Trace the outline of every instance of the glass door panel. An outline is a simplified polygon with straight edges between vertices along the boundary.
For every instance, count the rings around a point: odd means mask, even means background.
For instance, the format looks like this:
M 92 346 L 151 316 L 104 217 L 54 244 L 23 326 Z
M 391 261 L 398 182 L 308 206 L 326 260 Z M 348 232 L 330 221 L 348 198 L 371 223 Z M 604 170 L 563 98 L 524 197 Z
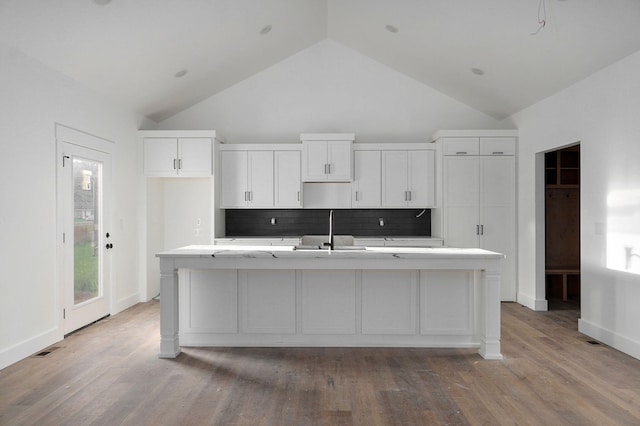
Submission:
M 73 156 L 73 206 L 74 223 L 73 227 L 74 271 L 74 306 L 102 295 L 102 261 L 101 257 L 102 235 L 101 223 L 102 185 L 102 166 L 100 162 Z

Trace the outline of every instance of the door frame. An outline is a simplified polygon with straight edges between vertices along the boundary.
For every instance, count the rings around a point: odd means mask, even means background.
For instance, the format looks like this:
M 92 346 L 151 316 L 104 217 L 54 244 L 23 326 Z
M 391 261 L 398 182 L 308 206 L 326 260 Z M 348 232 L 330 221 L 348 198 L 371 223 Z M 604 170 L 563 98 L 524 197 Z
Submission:
M 55 272 L 56 292 L 56 326 L 61 338 L 65 335 L 64 326 L 64 295 L 65 289 L 63 262 L 65 248 L 63 242 L 65 208 L 63 203 L 64 195 L 64 176 L 62 152 L 62 146 L 66 143 L 76 145 L 80 147 L 108 154 L 113 162 L 113 156 L 115 149 L 115 142 L 59 123 L 55 123 L 56 198 L 56 268 Z M 114 312 L 113 281 L 113 274 L 109 273 L 111 279 L 105 283 L 105 293 L 107 297 L 108 313 Z M 103 218 L 104 225 L 108 227 L 112 224 L 113 212 L 112 207 Z M 112 189 L 112 182 L 108 181 L 104 184 Z M 113 271 L 112 262 L 107 266 Z

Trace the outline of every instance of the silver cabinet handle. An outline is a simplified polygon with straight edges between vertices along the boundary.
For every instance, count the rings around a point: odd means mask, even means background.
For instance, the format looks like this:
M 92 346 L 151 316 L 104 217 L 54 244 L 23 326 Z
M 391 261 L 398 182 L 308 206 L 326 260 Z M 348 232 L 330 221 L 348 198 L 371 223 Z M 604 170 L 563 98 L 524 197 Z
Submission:
M 300 201 L 300 191 L 297 191 L 297 201 Z
M 480 225 L 480 235 L 484 235 L 483 226 L 484 225 Z
M 174 158 L 173 161 L 173 169 L 177 169 L 177 159 Z
M 492 155 L 502 155 L 505 153 L 502 151 L 496 151 L 492 152 Z
M 456 155 L 465 155 L 468 153 L 465 151 L 458 151 L 457 150 Z
M 182 159 L 179 159 L 178 162 L 178 169 L 182 169 Z
M 480 235 L 480 225 L 476 225 L 476 235 Z

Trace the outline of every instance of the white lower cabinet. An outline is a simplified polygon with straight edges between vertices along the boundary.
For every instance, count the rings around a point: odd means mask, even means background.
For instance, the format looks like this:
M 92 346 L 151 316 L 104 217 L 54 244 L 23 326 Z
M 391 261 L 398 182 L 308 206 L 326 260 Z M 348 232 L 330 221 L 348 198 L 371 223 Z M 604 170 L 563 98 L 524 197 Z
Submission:
M 213 333 L 238 333 L 238 272 L 234 269 L 212 271 L 202 270 L 180 270 L 180 328 L 188 333 L 198 335 Z
M 417 294 L 417 271 L 366 271 L 362 272 L 362 334 L 415 334 L 416 330 L 418 305 Z
M 245 333 L 259 333 L 292 334 L 296 332 L 296 312 L 295 308 L 296 288 L 295 270 L 243 270 L 238 272 L 241 307 L 241 315 L 240 330 Z
M 355 334 L 356 330 L 356 273 L 352 270 L 325 270 L 311 271 L 303 270 L 302 275 L 302 299 L 301 303 L 302 311 L 302 334 Z
M 474 276 L 472 271 L 433 271 L 421 271 L 420 278 L 420 304 L 421 308 L 420 333 L 426 335 L 467 335 L 473 332 Z
M 303 345 L 374 346 L 378 345 L 425 346 L 459 344 L 465 346 L 475 341 L 474 316 L 475 289 L 478 281 L 473 271 L 457 270 L 331 270 L 254 269 L 247 270 L 224 269 L 220 270 L 180 270 L 180 341 L 182 346 L 235 345 L 249 346 L 262 345 Z

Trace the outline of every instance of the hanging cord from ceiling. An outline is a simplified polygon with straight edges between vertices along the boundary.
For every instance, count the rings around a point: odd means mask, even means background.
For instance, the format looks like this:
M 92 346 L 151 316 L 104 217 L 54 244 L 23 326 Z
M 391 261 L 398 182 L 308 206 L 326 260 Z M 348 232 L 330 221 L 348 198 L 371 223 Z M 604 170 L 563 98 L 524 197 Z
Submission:
M 539 26 L 535 32 L 531 33 L 531 35 L 537 35 L 546 25 L 546 11 L 545 0 L 539 0 L 538 13 L 538 22 Z

